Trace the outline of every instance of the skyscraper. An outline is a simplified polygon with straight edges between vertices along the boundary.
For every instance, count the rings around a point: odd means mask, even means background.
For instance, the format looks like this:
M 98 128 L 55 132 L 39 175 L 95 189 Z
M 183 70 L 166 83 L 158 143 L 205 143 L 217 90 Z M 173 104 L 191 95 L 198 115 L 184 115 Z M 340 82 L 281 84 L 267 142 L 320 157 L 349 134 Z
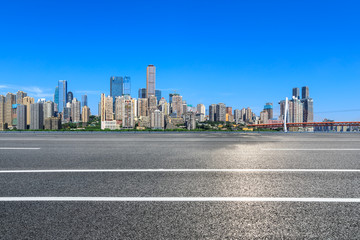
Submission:
M 226 105 L 224 103 L 220 103 L 216 105 L 216 121 L 221 122 L 225 122 L 226 120 Z
M 155 111 L 151 113 L 151 128 L 154 129 L 163 129 L 164 127 L 164 121 L 165 123 L 164 114 L 159 110 L 155 110 Z
M 155 96 L 155 84 L 156 78 L 155 73 L 156 75 L 156 69 L 154 65 L 148 65 L 147 69 L 147 73 L 146 84 L 147 82 L 146 89 L 146 97 L 148 98 L 150 96 Z
M 268 119 L 273 119 L 273 103 L 266 103 L 265 107 L 264 105 L 264 110 L 268 112 Z
M 139 97 L 137 106 L 138 108 L 138 117 L 147 116 L 148 116 L 148 99 L 146 98 L 140 98 Z
M 148 99 L 148 115 L 150 116 L 152 112 L 155 112 L 153 111 L 157 110 L 157 100 L 156 96 L 149 96 Z
M 309 97 L 309 87 L 308 86 L 304 86 L 303 88 L 302 86 L 302 99 L 310 98 Z
M 43 114 L 43 103 L 41 102 L 39 103 L 35 103 L 30 105 L 31 118 L 30 129 L 35 130 L 43 129 L 44 125 Z
M 299 88 L 293 88 L 292 92 L 292 96 L 298 99 L 300 99 L 300 92 Z
M 6 97 L 5 98 L 5 114 L 4 112 L 5 118 L 5 123 L 9 124 L 7 125 L 12 127 L 14 118 L 13 109 L 13 105 L 17 104 L 16 103 L 16 95 L 11 93 L 7 93 Z
M 90 110 L 91 109 L 87 106 L 83 106 L 82 111 L 82 122 L 86 123 L 89 122 Z
M 34 98 L 28 96 L 23 99 L 23 104 L 27 106 L 27 125 L 30 126 L 31 120 L 30 109 L 30 105 L 34 103 L 34 101 L 35 103 Z
M 75 97 L 72 101 L 71 106 L 71 116 L 72 122 L 76 123 L 81 122 L 81 105 L 80 101 L 78 101 Z
M 146 98 L 146 88 L 140 88 L 138 92 L 138 98 Z
M 180 118 L 182 116 L 183 112 L 183 105 L 182 96 L 181 96 L 178 94 L 173 94 L 172 98 L 172 102 L 171 106 L 172 110 L 172 113 L 176 113 L 176 117 Z
M 27 105 L 19 105 L 17 108 L 17 129 L 22 130 L 26 130 L 27 128 Z
M 5 97 L 2 95 L 0 95 L 0 130 L 4 130 L 5 126 Z
M 155 90 L 155 95 L 157 99 L 158 103 L 160 101 L 162 97 L 161 90 Z
M 124 76 L 123 83 L 123 91 L 122 95 L 125 95 L 130 96 L 131 94 L 131 78 L 128 76 Z
M 86 94 L 84 95 L 82 95 L 82 107 L 87 106 L 88 106 L 88 98 Z
M 113 97 L 114 100 L 117 97 L 123 96 L 123 87 L 124 81 L 123 77 L 113 76 L 111 77 L 110 78 L 110 97 Z
M 125 96 L 124 107 L 124 112 L 122 122 L 122 127 L 125 128 L 133 128 L 135 127 L 134 116 L 134 110 L 135 106 L 134 103 L 136 102 L 132 101 L 132 100 L 130 96 Z
M 113 107 L 113 97 L 109 96 L 106 97 L 104 93 L 102 94 L 101 95 L 101 121 L 110 121 L 114 120 Z
M 44 123 L 45 125 L 45 120 L 48 118 L 54 117 L 54 103 L 52 101 L 48 101 L 44 103 L 43 103 L 44 119 Z
M 63 112 L 64 107 L 66 107 L 67 99 L 67 81 L 65 80 L 59 80 L 58 83 L 58 112 Z
M 70 90 L 67 94 L 67 103 L 72 103 L 72 101 L 74 97 L 73 98 L 73 94 Z
M 16 104 L 23 104 L 22 102 L 23 98 L 27 96 L 27 93 L 26 93 L 22 91 L 18 91 L 16 94 Z
M 209 107 L 209 121 L 213 121 L 212 122 L 216 121 L 216 104 L 211 104 Z

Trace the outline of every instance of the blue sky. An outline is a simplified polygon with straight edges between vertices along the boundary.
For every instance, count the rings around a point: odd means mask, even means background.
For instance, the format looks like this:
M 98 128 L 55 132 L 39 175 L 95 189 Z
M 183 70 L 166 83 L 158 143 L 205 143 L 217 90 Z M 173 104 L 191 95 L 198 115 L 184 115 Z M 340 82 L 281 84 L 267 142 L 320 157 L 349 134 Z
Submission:
M 168 95 L 171 89 L 177 90 L 189 104 L 203 103 L 207 106 L 212 103 L 222 102 L 234 108 L 252 107 L 258 115 L 266 102 L 274 102 L 276 115 L 279 111 L 278 101 L 291 96 L 292 87 L 310 86 L 310 96 L 314 98 L 315 121 L 326 117 L 340 121 L 360 121 L 359 101 L 360 77 L 360 3 L 356 1 L 160 1 L 66 1 L 2 1 L 0 7 L 0 94 L 22 89 L 34 96 L 51 99 L 58 80 L 68 79 L 68 87 L 79 100 L 84 92 L 88 93 L 89 103 L 93 113 L 97 113 L 97 105 L 101 92 L 109 93 L 109 78 L 113 75 L 118 76 L 129 75 L 132 79 L 132 96 L 137 97 L 137 89 L 146 86 L 146 66 L 153 63 L 157 68 L 157 89 L 164 89 L 163 95 Z M 359 111 L 335 112 L 339 110 L 355 110 Z

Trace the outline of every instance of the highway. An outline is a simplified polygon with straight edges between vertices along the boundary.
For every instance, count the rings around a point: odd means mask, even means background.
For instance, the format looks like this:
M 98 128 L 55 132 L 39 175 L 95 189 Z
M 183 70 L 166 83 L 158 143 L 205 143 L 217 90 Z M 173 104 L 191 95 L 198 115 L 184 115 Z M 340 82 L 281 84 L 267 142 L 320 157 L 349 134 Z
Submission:
M 50 133 L 0 133 L 0 239 L 264 239 L 359 239 L 360 233 L 360 133 L 234 133 L 207 132 L 203 133 L 66 133 L 58 132 Z

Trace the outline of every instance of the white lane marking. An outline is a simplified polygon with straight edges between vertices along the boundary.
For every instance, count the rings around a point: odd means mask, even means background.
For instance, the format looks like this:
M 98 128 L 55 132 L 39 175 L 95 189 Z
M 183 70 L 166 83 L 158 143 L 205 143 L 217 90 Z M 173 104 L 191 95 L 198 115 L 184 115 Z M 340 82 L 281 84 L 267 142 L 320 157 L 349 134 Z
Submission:
M 41 202 L 52 202 L 56 201 L 73 202 L 309 202 L 332 203 L 360 203 L 360 198 L 304 198 L 270 197 L 0 197 L 0 202 L 26 202 L 30 201 Z
M 360 169 L 36 169 L 32 170 L 0 170 L 0 173 L 70 173 L 103 172 L 114 172 L 112 173 L 121 172 L 140 172 L 138 173 L 147 172 L 254 172 L 252 173 L 263 172 L 353 172 L 357 173 L 360 172 Z
M 291 148 L 293 149 L 278 148 L 270 149 L 264 148 L 266 149 L 260 149 L 263 151 L 360 151 L 360 149 L 335 149 L 337 148 L 327 149 L 299 149 Z
M 0 150 L 39 150 L 42 148 L 27 148 L 17 147 L 19 148 L 13 147 L 0 147 Z

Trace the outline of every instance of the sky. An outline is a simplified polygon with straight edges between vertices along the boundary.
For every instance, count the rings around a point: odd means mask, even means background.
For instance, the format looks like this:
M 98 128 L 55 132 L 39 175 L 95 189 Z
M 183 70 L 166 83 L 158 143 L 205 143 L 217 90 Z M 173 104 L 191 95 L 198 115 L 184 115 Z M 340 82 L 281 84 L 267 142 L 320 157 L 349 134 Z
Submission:
M 132 97 L 137 97 L 138 88 L 146 87 L 146 67 L 150 64 L 156 65 L 156 88 L 162 90 L 164 98 L 174 91 L 181 94 L 188 104 L 196 105 L 202 102 L 207 108 L 209 104 L 222 102 L 234 108 L 250 107 L 258 115 L 266 102 L 273 102 L 275 117 L 279 114 L 279 101 L 291 96 L 293 87 L 310 86 L 310 95 L 314 100 L 314 116 L 317 122 L 326 118 L 342 121 L 360 121 L 360 24 L 360 1 L 310 1 L 306 0 L 282 1 L 212 1 L 208 0 L 184 1 L 38 1 L 1 1 L 0 6 L 0 94 L 24 90 L 34 97 L 52 99 L 58 80 L 68 80 L 68 88 L 81 102 L 81 95 L 87 93 L 92 113 L 97 114 L 97 108 L 101 93 L 109 94 L 111 76 L 131 76 Z

